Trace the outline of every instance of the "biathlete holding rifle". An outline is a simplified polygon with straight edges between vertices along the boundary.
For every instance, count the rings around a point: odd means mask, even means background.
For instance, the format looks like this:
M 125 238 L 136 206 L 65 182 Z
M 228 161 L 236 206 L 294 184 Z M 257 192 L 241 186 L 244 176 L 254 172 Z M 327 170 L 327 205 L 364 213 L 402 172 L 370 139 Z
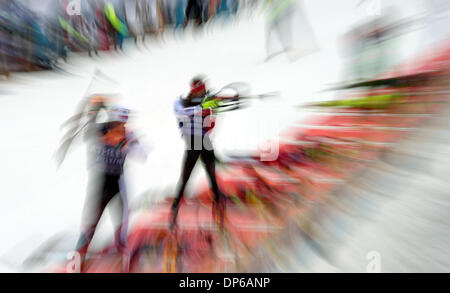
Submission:
M 211 140 L 209 135 L 215 125 L 214 112 L 215 114 L 214 106 L 217 106 L 216 99 L 224 99 L 217 97 L 208 95 L 205 82 L 202 78 L 194 78 L 191 83 L 191 88 L 190 92 L 186 98 L 177 100 L 175 104 L 175 113 L 186 145 L 186 149 L 184 154 L 183 165 L 180 179 L 178 184 L 175 198 L 171 208 L 171 229 L 173 230 L 176 225 L 179 204 L 192 171 L 199 157 L 200 157 L 205 166 L 211 189 L 214 195 L 213 206 L 212 208 L 213 216 L 220 228 L 223 229 L 225 208 L 225 198 L 218 186 L 215 171 L 215 156 Z

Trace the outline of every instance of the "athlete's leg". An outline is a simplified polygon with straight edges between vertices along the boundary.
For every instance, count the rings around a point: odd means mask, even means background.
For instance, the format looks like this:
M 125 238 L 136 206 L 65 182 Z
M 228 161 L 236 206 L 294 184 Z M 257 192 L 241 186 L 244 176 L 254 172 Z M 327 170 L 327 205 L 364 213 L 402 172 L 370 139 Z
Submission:
M 206 171 L 209 179 L 211 189 L 212 189 L 215 198 L 214 198 L 212 210 L 214 220 L 218 220 L 220 229 L 223 230 L 225 211 L 225 201 L 221 193 L 217 183 L 215 172 L 215 158 L 214 151 L 204 149 L 201 153 L 201 158 L 205 166 Z
M 203 137 L 201 157 L 202 162 L 205 164 L 206 171 L 209 179 L 210 185 L 211 188 L 215 196 L 216 201 L 220 199 L 221 195 L 220 189 L 218 187 L 215 174 L 215 163 L 216 159 L 212 142 L 209 136 L 207 135 Z
M 187 183 L 201 151 L 195 150 L 186 150 L 184 156 L 184 161 L 181 176 L 178 184 L 176 196 L 172 205 L 172 209 L 171 224 L 172 228 L 175 224 L 176 218 L 177 216 L 179 203 L 182 197 Z
M 266 57 L 267 61 L 274 53 L 272 51 L 272 45 L 275 43 L 273 38 L 272 36 L 275 32 L 276 34 L 278 24 L 276 20 L 268 20 L 266 24 Z
M 98 199 L 86 201 L 83 214 L 85 215 L 90 214 L 87 216 L 83 216 L 82 232 L 78 240 L 76 245 L 76 249 L 81 255 L 85 255 L 88 249 L 90 243 L 93 237 L 97 225 L 106 206 L 106 202 L 101 198 Z M 92 211 L 89 213 L 85 211 Z
M 123 174 L 118 180 L 119 190 L 119 203 L 118 208 L 120 209 L 116 212 L 118 213 L 116 219 L 119 220 L 119 225 L 116 231 L 115 236 L 115 244 L 117 248 L 122 255 L 122 261 L 121 272 L 129 272 L 130 258 L 130 253 L 128 248 L 127 233 L 128 229 L 129 213 L 127 191 Z
M 215 199 L 217 202 L 220 198 L 220 193 L 217 182 L 215 174 L 215 155 L 213 150 L 202 150 L 201 153 L 201 159 L 202 161 L 205 165 L 205 167 L 211 188 L 215 197 Z
M 127 240 L 127 236 L 129 215 L 128 203 L 126 186 L 124 180 L 123 175 L 117 178 L 117 183 L 118 203 L 115 210 L 111 215 L 116 226 L 115 239 L 115 246 L 119 251 L 126 250 L 128 246 Z
M 278 16 L 277 24 L 276 28 L 279 40 L 282 45 L 284 53 L 285 52 L 289 52 L 292 48 L 292 12 L 288 12 L 290 13 L 285 13 L 281 16 Z
M 99 175 L 102 181 L 100 189 L 90 190 L 96 192 L 100 191 L 100 193 L 95 194 L 91 194 L 91 192 L 88 192 L 88 197 L 85 203 L 83 211 L 82 228 L 82 232 L 79 238 L 76 246 L 76 250 L 83 256 L 85 255 L 88 249 L 90 243 L 94 235 L 96 228 L 106 206 L 114 194 L 110 194 L 110 178 L 106 175 Z M 94 188 L 91 184 L 90 188 Z

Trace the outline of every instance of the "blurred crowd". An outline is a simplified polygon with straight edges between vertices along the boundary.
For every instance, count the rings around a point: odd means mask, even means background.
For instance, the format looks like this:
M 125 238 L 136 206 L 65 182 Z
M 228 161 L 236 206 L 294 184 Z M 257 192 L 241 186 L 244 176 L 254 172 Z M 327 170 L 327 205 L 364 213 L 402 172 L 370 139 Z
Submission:
M 133 38 L 136 43 L 141 37 L 143 41 L 146 34 L 162 34 L 167 26 L 177 29 L 184 28 L 191 23 L 196 27 L 200 27 L 217 17 L 229 18 L 237 13 L 239 9 L 250 6 L 255 7 L 258 1 L 246 0 L 101 0 L 55 0 L 33 1 L 21 0 L 17 1 L 5 0 L 0 0 L 0 73 L 8 76 L 9 72 L 20 71 L 29 71 L 55 68 L 59 59 L 66 60 L 69 51 L 86 52 L 90 55 L 99 51 L 122 48 L 124 38 Z

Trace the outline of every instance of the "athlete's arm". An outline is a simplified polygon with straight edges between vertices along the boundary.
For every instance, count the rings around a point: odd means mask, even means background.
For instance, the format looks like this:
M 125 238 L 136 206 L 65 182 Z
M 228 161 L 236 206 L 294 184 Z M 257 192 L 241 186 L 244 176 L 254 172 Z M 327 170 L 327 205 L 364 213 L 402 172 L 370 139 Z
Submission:
M 134 132 L 130 132 L 127 136 L 127 141 L 123 147 L 121 148 L 128 154 L 132 154 L 130 155 L 134 156 L 143 161 L 147 161 L 146 160 L 148 156 L 148 147 L 143 145 L 139 139 L 137 137 Z

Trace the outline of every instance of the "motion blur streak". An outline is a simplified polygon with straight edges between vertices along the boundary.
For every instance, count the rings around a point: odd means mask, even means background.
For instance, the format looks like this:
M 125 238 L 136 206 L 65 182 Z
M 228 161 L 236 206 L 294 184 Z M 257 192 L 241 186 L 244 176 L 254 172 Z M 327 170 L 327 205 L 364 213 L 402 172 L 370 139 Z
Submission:
M 5 155 L 5 171 L 1 174 L 3 191 L 9 195 L 0 211 L 6 225 L 0 249 L 1 271 L 60 272 L 450 272 L 449 194 L 450 180 L 450 6 L 447 0 L 353 0 L 331 1 L 269 0 L 41 1 L 4 1 L 0 2 L 0 115 L 9 121 L 1 129 L 5 139 L 0 149 Z M 201 137 L 214 128 L 214 153 L 193 153 L 188 164 L 183 158 L 183 144 L 177 126 L 185 133 L 195 127 L 195 115 L 200 115 Z M 77 146 L 81 139 L 97 151 L 93 157 L 82 153 Z M 181 169 L 194 164 L 200 155 L 207 173 Z M 100 218 L 104 210 L 112 216 L 115 227 Z M 124 160 L 132 148 L 138 160 Z M 204 125 L 204 116 L 214 117 L 210 125 Z M 119 209 L 105 209 L 110 200 Z M 175 197 L 177 216 L 173 216 Z M 183 197 L 184 184 L 190 179 Z

